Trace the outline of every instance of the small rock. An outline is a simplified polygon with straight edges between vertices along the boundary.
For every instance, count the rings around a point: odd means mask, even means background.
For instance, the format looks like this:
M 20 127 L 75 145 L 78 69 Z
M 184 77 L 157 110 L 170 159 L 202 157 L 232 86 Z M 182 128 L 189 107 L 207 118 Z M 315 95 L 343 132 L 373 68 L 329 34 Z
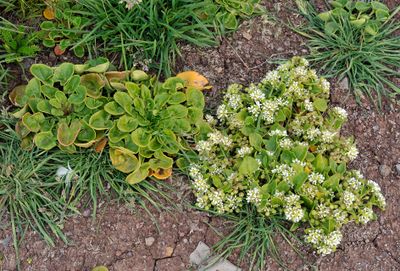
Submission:
M 149 238 L 145 238 L 145 242 L 146 246 L 151 246 L 155 241 L 156 240 L 152 237 L 147 237 Z
M 391 168 L 389 166 L 385 165 L 381 165 L 379 168 L 380 174 L 384 177 L 386 177 L 390 175 L 391 173 Z
M 348 79 L 349 78 L 345 77 L 339 82 L 339 88 L 340 88 L 344 90 L 349 90 L 349 84 Z
M 242 34 L 245 39 L 250 40 L 252 39 L 252 35 L 250 34 L 251 33 L 245 32 Z
M 213 264 L 213 265 L 208 267 L 208 266 L 200 268 L 199 271 L 242 271 L 242 269 L 236 266 L 227 260 L 220 260 Z M 212 259 L 209 261 L 212 262 Z
M 397 174 L 400 175 L 400 164 L 398 164 L 394 167 L 396 167 Z
M 194 251 L 190 254 L 189 259 L 190 263 L 194 264 L 199 265 L 207 259 L 211 254 L 211 250 L 206 244 L 201 241 L 198 244 L 198 245 Z
M 85 209 L 82 214 L 84 218 L 85 217 L 89 217 L 91 213 L 91 210 L 89 209 Z
M 173 247 L 166 247 L 165 250 L 165 257 L 171 257 L 173 255 L 174 249 Z

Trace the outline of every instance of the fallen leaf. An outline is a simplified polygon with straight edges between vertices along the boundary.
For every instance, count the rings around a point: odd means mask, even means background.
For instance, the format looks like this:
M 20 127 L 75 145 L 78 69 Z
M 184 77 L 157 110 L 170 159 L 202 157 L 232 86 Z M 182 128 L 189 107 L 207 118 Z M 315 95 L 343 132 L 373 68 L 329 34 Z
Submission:
M 54 47 L 54 51 L 55 55 L 59 56 L 63 54 L 64 54 L 65 50 L 62 50 L 60 46 L 61 45 L 57 45 Z
M 53 20 L 55 18 L 55 14 L 53 8 L 52 8 L 48 6 L 47 6 L 45 10 L 43 12 L 43 16 L 48 20 Z
M 108 141 L 107 138 L 104 138 L 102 139 L 97 143 L 95 147 L 95 151 L 98 153 L 101 153 L 105 147 Z
M 158 179 L 162 180 L 166 179 L 172 175 L 172 168 L 168 168 L 170 169 L 158 169 L 157 171 L 153 171 L 151 172 L 151 176 L 153 176 Z
M 183 72 L 176 75 L 176 77 L 180 78 L 186 81 L 186 87 L 193 87 L 199 90 L 210 89 L 211 87 L 212 86 L 207 86 L 209 82 L 208 81 L 205 77 L 197 72 L 193 71 L 185 71 L 187 72 Z

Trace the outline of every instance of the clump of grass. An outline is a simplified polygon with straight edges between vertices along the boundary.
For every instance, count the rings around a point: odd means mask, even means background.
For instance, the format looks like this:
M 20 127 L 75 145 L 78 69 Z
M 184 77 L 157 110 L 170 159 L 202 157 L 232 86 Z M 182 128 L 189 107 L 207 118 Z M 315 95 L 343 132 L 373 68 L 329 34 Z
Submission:
M 72 10 L 80 16 L 84 16 L 90 19 L 92 23 L 91 29 L 73 46 L 75 47 L 87 44 L 94 48 L 89 54 L 100 54 L 97 52 L 112 54 L 121 54 L 120 65 L 126 68 L 130 67 L 134 64 L 140 63 L 145 66 L 156 70 L 168 77 L 171 75 L 176 57 L 180 55 L 179 44 L 183 42 L 201 47 L 214 46 L 219 44 L 218 35 L 237 29 L 239 18 L 246 18 L 262 12 L 256 4 L 260 1 L 252 0 L 245 4 L 235 1 L 227 1 L 221 2 L 198 0 L 180 0 L 168 1 L 162 0 L 126 1 L 112 0 L 99 1 L 95 0 L 81 0 Z
M 280 255 L 276 242 L 276 239 L 279 235 L 298 255 L 302 257 L 293 241 L 302 242 L 287 228 L 287 224 L 284 219 L 276 216 L 268 219 L 260 215 L 254 207 L 246 206 L 241 212 L 235 215 L 227 215 L 225 216 L 231 225 L 232 231 L 227 235 L 221 235 L 222 239 L 214 246 L 214 250 L 218 253 L 218 258 L 226 258 L 236 251 L 238 253 L 238 262 L 241 263 L 245 261 L 249 264 L 249 270 L 265 270 L 268 257 L 270 257 L 278 263 L 281 267 L 286 268 L 287 266 L 284 259 Z
M 400 10 L 400 7 L 390 13 L 385 10 L 383 4 L 379 3 L 381 17 L 374 15 L 367 18 L 368 14 L 373 14 L 374 10 L 371 3 L 361 3 L 354 1 L 334 1 L 343 6 L 319 15 L 314 6 L 309 1 L 301 0 L 296 0 L 300 13 L 307 19 L 308 24 L 298 29 L 294 28 L 296 32 L 308 38 L 308 46 L 311 52 L 307 59 L 321 68 L 328 77 L 336 77 L 340 80 L 347 77 L 350 87 L 359 103 L 361 94 L 366 94 L 372 102 L 380 106 L 382 97 L 395 98 L 400 94 L 400 88 L 389 79 L 400 76 L 400 36 L 394 33 L 400 29 L 400 23 L 395 17 Z M 365 11 L 361 12 L 356 7 L 360 9 L 366 7 Z M 340 16 L 335 14 L 340 11 Z
M 26 230 L 30 228 L 38 232 L 43 239 L 50 245 L 54 245 L 54 237 L 61 238 L 64 242 L 68 242 L 62 231 L 62 227 L 63 221 L 67 213 L 71 211 L 68 205 L 59 195 L 65 188 L 65 183 L 61 180 L 54 179 L 54 174 L 57 168 L 54 162 L 55 154 L 47 154 L 35 150 L 28 152 L 22 150 L 19 146 L 19 140 L 14 132 L 9 127 L 9 121 L 2 118 L 0 124 L 0 157 L 2 157 L 0 164 L 0 221 L 9 221 L 12 231 L 14 247 L 18 258 L 18 251 L 19 243 Z

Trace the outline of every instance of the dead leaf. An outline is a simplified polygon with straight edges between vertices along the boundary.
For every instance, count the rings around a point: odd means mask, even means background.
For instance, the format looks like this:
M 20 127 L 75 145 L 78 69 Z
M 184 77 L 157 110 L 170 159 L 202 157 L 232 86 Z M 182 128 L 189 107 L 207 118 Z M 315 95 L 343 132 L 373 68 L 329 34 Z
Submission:
M 193 87 L 199 90 L 210 89 L 211 87 L 212 86 L 207 86 L 209 82 L 208 81 L 204 76 L 195 71 L 187 71 L 178 74 L 175 76 L 186 81 L 186 87 Z
M 95 146 L 95 150 L 97 153 L 101 153 L 105 147 L 108 141 L 107 138 L 105 138 L 101 139 L 98 143 L 97 142 Z
M 51 20 L 55 19 L 55 16 L 54 9 L 48 6 L 47 6 L 45 10 L 43 11 L 43 15 L 47 20 Z
M 59 56 L 63 54 L 64 54 L 65 50 L 62 50 L 60 46 L 61 45 L 57 45 L 54 47 L 54 51 L 55 55 Z
M 173 255 L 174 249 L 173 247 L 166 247 L 165 250 L 165 257 L 171 257 Z
M 158 169 L 157 171 L 153 171 L 151 172 L 151 176 L 153 176 L 158 179 L 162 180 L 166 179 L 172 175 L 172 168 L 168 168 L 170 169 Z

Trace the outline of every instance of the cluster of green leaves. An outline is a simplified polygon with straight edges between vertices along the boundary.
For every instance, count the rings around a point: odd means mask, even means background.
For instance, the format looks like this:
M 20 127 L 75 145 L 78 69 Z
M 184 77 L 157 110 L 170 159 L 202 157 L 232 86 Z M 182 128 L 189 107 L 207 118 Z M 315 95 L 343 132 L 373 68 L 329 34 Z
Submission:
M 318 14 L 315 7 L 309 1 L 297 0 L 297 4 L 302 15 L 308 20 L 308 24 L 300 29 L 294 29 L 296 31 L 309 39 L 308 44 L 311 52 L 309 60 L 318 65 L 329 75 L 340 79 L 347 77 L 349 81 L 349 85 L 359 102 L 360 95 L 364 93 L 375 103 L 374 92 L 377 96 L 379 106 L 383 95 L 394 99 L 400 93 L 400 89 L 389 77 L 399 77 L 400 59 L 400 36 L 395 34 L 400 28 L 400 24 L 396 18 L 400 8 L 390 12 L 386 5 L 377 1 L 363 2 L 364 1 L 342 0 L 332 1 L 330 10 Z
M 41 30 L 38 34 L 43 40 L 43 46 L 53 48 L 59 45 L 60 54 L 73 46 L 73 52 L 78 57 L 83 57 L 85 53 L 84 45 L 82 42 L 80 45 L 74 46 L 78 41 L 85 37 L 86 30 L 85 29 L 89 24 L 89 19 L 84 16 L 80 16 L 77 12 L 80 7 L 76 5 L 71 5 L 69 2 L 61 1 L 57 3 L 57 7 L 54 12 L 54 20 L 50 21 L 50 20 L 42 22 L 40 26 Z
M 168 177 L 172 170 L 174 155 L 184 149 L 182 137 L 194 134 L 200 130 L 203 120 L 204 97 L 201 91 L 193 87 L 187 87 L 186 81 L 177 77 L 171 77 L 163 83 L 139 70 L 121 72 L 109 71 L 109 61 L 101 58 L 82 65 L 64 63 L 54 68 L 43 64 L 33 64 L 29 70 L 34 77 L 27 85 L 17 86 L 9 95 L 10 101 L 20 108 L 13 115 L 19 119 L 16 130 L 21 139 L 21 148 L 31 149 L 34 145 L 47 151 L 57 146 L 68 153 L 75 153 L 79 147 L 104 146 L 105 140 L 109 140 L 111 161 L 118 170 L 130 174 L 126 180 L 132 184 L 142 181 L 150 175 L 160 178 Z
M 28 13 L 28 9 L 30 15 L 35 14 L 40 11 L 40 8 L 45 4 L 43 0 L 0 0 L 0 8 L 2 8 L 5 14 L 6 13 L 12 12 L 24 16 L 22 17 L 26 17 Z
M 109 133 L 110 155 L 114 165 L 118 170 L 130 174 L 127 178 L 128 183 L 142 182 L 149 174 L 149 170 L 161 178 L 164 170 L 171 170 L 174 162 L 172 157 L 184 149 L 182 137 L 193 134 L 196 128 L 200 126 L 203 118 L 204 98 L 200 90 L 193 88 L 185 89 L 185 81 L 176 77 L 172 77 L 161 83 L 141 72 L 137 71 L 132 75 L 138 83 L 127 82 L 121 86 L 120 90 L 115 93 L 111 102 L 105 105 L 104 110 L 96 114 L 103 115 L 107 113 L 111 115 L 113 123 Z
M 4 62 L 8 63 L 15 62 L 20 62 L 23 58 L 28 57 L 34 57 L 39 50 L 39 48 L 37 45 L 38 38 L 35 33 L 31 33 L 29 28 L 21 25 L 17 26 L 6 20 L 0 17 L 1 20 L 0 25 L 0 62 Z
M 70 63 L 64 63 L 57 67 L 53 68 L 43 64 L 33 64 L 29 70 L 34 77 L 25 85 L 16 87 L 10 94 L 10 99 L 13 104 L 22 108 L 13 115 L 21 118 L 16 127 L 17 132 L 22 140 L 21 146 L 25 149 L 31 149 L 34 144 L 41 149 L 49 150 L 57 146 L 61 149 L 70 152 L 75 152 L 77 147 L 89 147 L 104 137 L 103 128 L 92 124 L 91 115 L 98 111 L 98 108 L 108 101 L 107 98 L 101 96 L 105 81 L 100 75 L 108 69 L 110 63 L 105 59 L 93 60 L 84 65 L 74 65 Z
M 228 31 L 235 30 L 238 28 L 240 20 L 248 18 L 257 14 L 262 14 L 265 12 L 259 4 L 260 0 L 241 1 L 239 0 L 206 0 L 203 7 L 197 10 L 196 9 L 197 16 L 203 20 L 214 20 L 214 23 L 218 25 L 218 29 L 223 33 Z

